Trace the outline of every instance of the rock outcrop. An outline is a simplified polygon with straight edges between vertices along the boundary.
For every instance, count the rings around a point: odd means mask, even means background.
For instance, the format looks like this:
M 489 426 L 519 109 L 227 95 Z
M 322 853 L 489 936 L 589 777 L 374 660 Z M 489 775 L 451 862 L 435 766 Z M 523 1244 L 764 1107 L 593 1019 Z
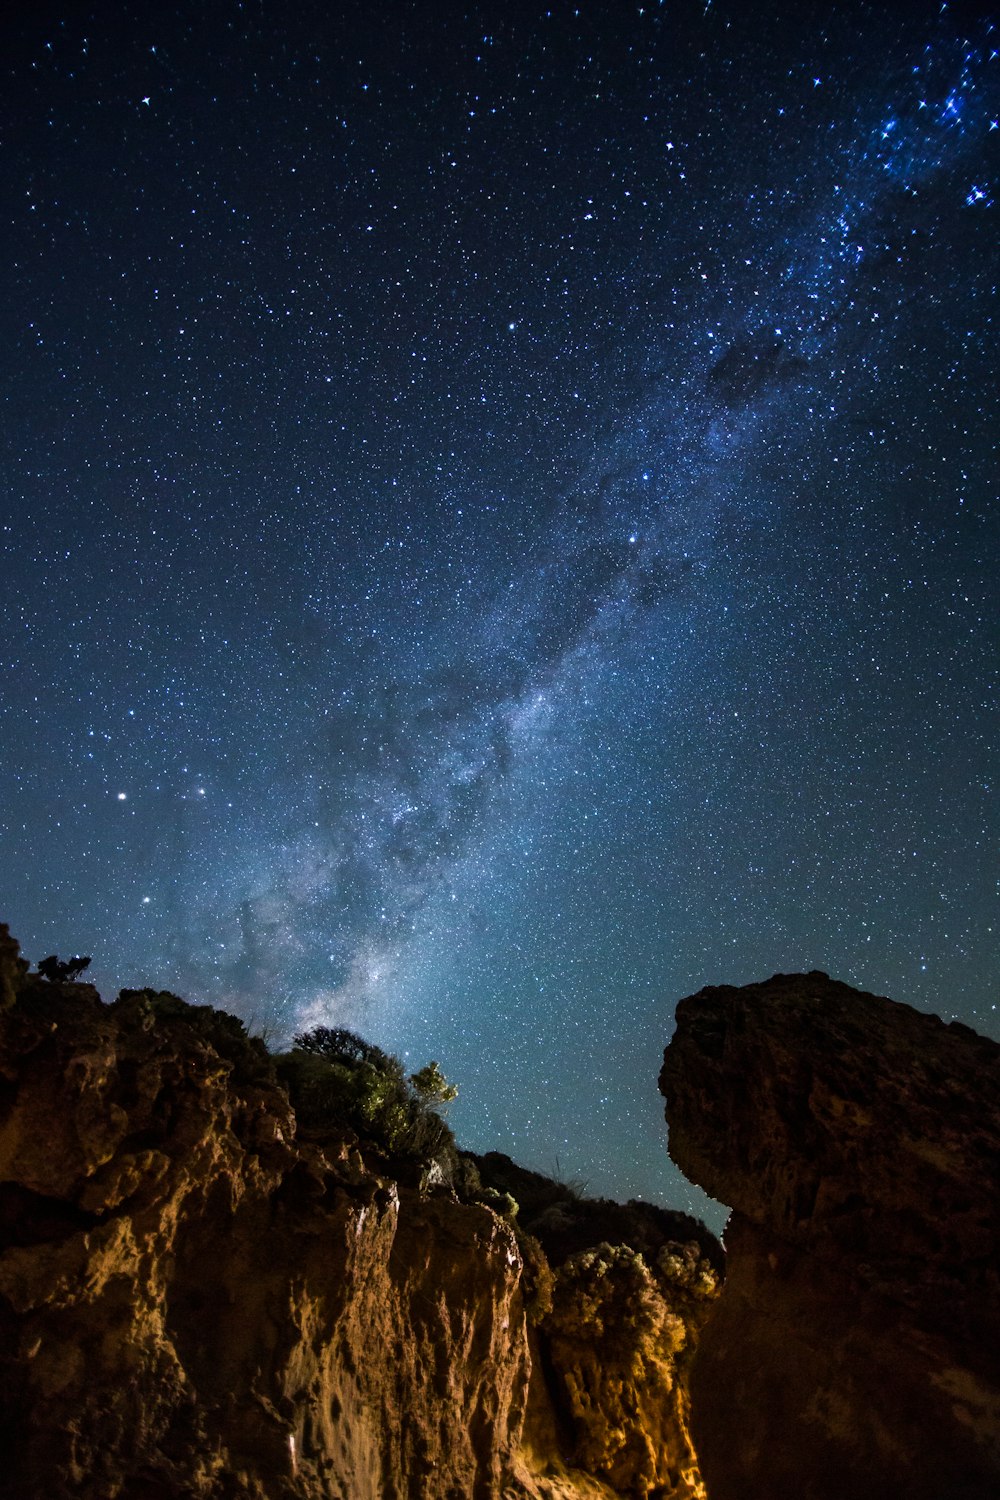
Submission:
M 704 1494 L 687 1433 L 686 1363 L 713 1292 L 719 1253 L 700 1225 L 638 1206 L 636 1246 L 624 1240 L 630 1209 L 601 1208 L 599 1240 L 546 1254 L 503 1190 L 469 1162 L 454 1173 L 454 1187 L 411 1169 L 396 1177 L 348 1131 L 302 1130 L 265 1050 L 233 1017 L 148 992 L 127 992 L 107 1006 L 90 986 L 30 976 L 5 930 L 0 933 L 0 1486 L 15 1500 L 467 1500 L 609 1500 L 615 1496 L 692 1500 Z
M 535 1385 L 538 1399 L 529 1402 L 523 1443 L 538 1455 L 562 1452 L 569 1463 L 608 1482 L 616 1495 L 702 1495 L 700 1473 L 689 1430 L 688 1369 L 699 1331 L 717 1295 L 724 1265 L 720 1245 L 704 1226 L 685 1215 L 634 1200 L 626 1204 L 583 1198 L 575 1190 L 520 1167 L 498 1152 L 475 1159 L 482 1182 L 516 1200 L 524 1250 L 536 1239 L 550 1270 L 543 1274 L 542 1302 L 527 1329 L 533 1369 L 546 1377 Z
M 673 1159 L 689 1177 L 734 1210 L 725 1234 L 728 1278 L 701 1337 L 692 1372 L 693 1433 L 711 1500 L 993 1500 L 1000 1485 L 1000 1047 L 967 1029 L 882 998 L 864 995 L 817 972 L 739 988 L 709 988 L 680 1003 L 661 1078 Z

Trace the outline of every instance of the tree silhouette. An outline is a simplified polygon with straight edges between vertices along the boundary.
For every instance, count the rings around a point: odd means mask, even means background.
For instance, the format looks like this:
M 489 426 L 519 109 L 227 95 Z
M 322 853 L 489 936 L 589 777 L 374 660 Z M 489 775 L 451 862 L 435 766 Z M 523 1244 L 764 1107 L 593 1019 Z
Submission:
M 38 961 L 37 967 L 38 973 L 47 980 L 53 983 L 75 982 L 91 963 L 91 957 L 74 956 L 62 962 L 55 954 Z

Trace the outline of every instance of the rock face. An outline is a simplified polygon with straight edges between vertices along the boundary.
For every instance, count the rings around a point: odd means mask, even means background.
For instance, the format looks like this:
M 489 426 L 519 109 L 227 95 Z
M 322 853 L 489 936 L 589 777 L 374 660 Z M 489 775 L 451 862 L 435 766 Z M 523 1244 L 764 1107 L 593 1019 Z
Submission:
M 481 1179 L 518 1202 L 518 1224 L 538 1241 L 551 1271 L 544 1279 L 543 1304 L 528 1330 L 534 1370 L 546 1372 L 543 1398 L 529 1404 L 524 1441 L 541 1455 L 561 1448 L 575 1467 L 600 1476 L 616 1494 L 662 1496 L 703 1494 L 698 1465 L 689 1430 L 688 1369 L 701 1327 L 717 1295 L 723 1266 L 721 1247 L 704 1226 L 684 1215 L 635 1201 L 625 1204 L 580 1198 L 573 1190 L 520 1167 L 498 1152 L 476 1159 Z M 554 1441 L 552 1414 L 561 1428 L 561 1441 Z
M 621 1243 L 548 1259 L 499 1191 L 480 1180 L 471 1193 L 395 1180 L 346 1133 L 326 1137 L 301 1131 L 267 1054 L 232 1017 L 143 991 L 105 1006 L 91 986 L 29 977 L 13 943 L 0 933 L 0 1489 L 17 1500 L 458 1500 L 607 1500 L 615 1495 L 693 1500 L 703 1492 L 687 1432 L 686 1365 L 713 1289 L 697 1226 L 677 1215 L 659 1235 L 647 1224 L 644 1254 Z M 644 1411 L 660 1411 L 655 1453 L 641 1427 Z
M 682 1002 L 661 1077 L 673 1159 L 688 1176 L 734 1210 L 725 1235 L 728 1280 L 701 1337 L 692 1372 L 693 1433 L 712 1500 L 996 1500 L 1000 1480 L 1000 1047 L 966 1028 L 851 989 L 817 972 L 739 988 L 709 988 Z

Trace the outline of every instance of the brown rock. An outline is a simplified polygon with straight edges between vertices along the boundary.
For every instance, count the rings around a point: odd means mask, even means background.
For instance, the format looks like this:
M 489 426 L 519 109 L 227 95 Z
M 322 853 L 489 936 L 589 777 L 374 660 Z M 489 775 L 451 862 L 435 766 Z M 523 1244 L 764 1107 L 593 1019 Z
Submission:
M 29 966 L 20 956 L 19 943 L 11 936 L 7 923 L 0 923 L 0 1010 L 8 1009 L 15 1003 L 16 995 Z
M 616 1496 L 691 1500 L 703 1493 L 687 1434 L 685 1372 L 705 1299 L 690 1283 L 701 1263 L 697 1245 L 673 1265 L 647 1267 L 640 1252 L 616 1248 L 552 1271 L 537 1241 L 487 1201 L 472 1201 L 416 1172 L 404 1186 L 347 1134 L 302 1133 L 268 1056 L 231 1017 L 149 992 L 128 992 L 106 1007 L 91 987 L 25 975 L 12 949 L 10 1002 L 0 1015 L 0 1491 L 15 1500 L 495 1500 L 612 1500 Z M 652 1432 L 656 1452 L 641 1459 L 644 1413 L 666 1412 Z M 551 1369 L 539 1355 L 546 1311 L 553 1313 Z M 565 1395 L 573 1379 L 578 1422 Z
M 517 1224 L 538 1239 L 552 1271 L 547 1287 L 546 1305 L 532 1328 L 532 1351 L 547 1376 L 547 1395 L 563 1427 L 560 1447 L 574 1465 L 603 1479 L 616 1494 L 684 1497 L 693 1500 L 704 1493 L 689 1430 L 688 1370 L 699 1332 L 716 1297 L 724 1263 L 720 1245 L 698 1220 L 639 1201 L 623 1204 L 585 1197 L 571 1187 L 520 1167 L 500 1152 L 474 1158 L 482 1182 L 507 1194 L 518 1204 Z M 535 1412 L 529 1402 L 528 1433 L 532 1434 Z M 538 1448 L 554 1447 L 551 1437 Z
M 749 986 L 710 988 L 680 1003 L 662 1074 L 672 1157 L 688 1176 L 735 1210 L 726 1231 L 727 1281 L 698 1344 L 691 1380 L 694 1437 L 711 1500 L 996 1500 L 1000 1480 L 1000 1047 L 965 1028 L 852 989 L 817 972 Z

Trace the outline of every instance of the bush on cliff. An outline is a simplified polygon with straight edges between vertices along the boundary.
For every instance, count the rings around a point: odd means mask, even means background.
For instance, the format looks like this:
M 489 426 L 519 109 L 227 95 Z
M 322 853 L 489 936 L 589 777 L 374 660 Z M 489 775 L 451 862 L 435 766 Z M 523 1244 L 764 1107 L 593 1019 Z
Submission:
M 347 1029 L 321 1027 L 294 1037 L 295 1049 L 276 1058 L 277 1075 L 286 1086 L 300 1123 L 310 1130 L 350 1129 L 393 1159 L 425 1164 L 442 1156 L 455 1156 L 453 1133 L 439 1111 L 457 1096 L 457 1089 L 448 1084 L 436 1062 L 407 1077 L 401 1061 Z
M 76 983 L 92 961 L 89 956 L 76 956 L 64 961 L 59 960 L 58 955 L 50 955 L 37 963 L 38 974 L 51 983 Z

